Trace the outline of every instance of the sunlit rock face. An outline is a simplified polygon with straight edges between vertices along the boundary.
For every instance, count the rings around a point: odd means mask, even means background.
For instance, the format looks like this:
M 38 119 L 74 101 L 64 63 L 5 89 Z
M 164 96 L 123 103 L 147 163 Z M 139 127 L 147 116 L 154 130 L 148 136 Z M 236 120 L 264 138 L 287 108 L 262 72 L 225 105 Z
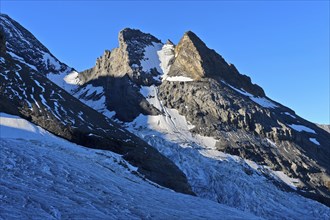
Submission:
M 199 80 L 206 77 L 211 78 L 218 80 L 223 80 L 237 88 L 241 88 L 250 93 L 257 96 L 265 96 L 264 92 L 260 86 L 251 83 L 251 79 L 247 76 L 240 74 L 234 66 L 235 65 L 230 65 L 217 53 L 213 50 L 209 49 L 203 41 L 191 31 L 187 31 L 183 36 L 178 44 L 175 49 L 175 60 L 169 71 L 169 76 L 176 76 L 181 75 L 190 77 L 195 80 Z

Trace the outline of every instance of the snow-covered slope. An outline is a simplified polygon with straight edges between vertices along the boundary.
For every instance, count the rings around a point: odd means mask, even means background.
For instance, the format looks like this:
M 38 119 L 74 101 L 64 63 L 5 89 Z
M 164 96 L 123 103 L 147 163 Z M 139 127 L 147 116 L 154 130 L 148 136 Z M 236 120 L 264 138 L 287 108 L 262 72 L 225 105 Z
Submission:
M 87 149 L 54 136 L 41 128 L 32 124 L 27 121 L 16 116 L 0 113 L 0 171 L 0 219 L 131 219 L 219 219 L 258 219 L 252 215 L 208 200 L 173 192 L 146 181 L 139 177 L 135 167 L 131 166 L 117 154 L 107 151 Z

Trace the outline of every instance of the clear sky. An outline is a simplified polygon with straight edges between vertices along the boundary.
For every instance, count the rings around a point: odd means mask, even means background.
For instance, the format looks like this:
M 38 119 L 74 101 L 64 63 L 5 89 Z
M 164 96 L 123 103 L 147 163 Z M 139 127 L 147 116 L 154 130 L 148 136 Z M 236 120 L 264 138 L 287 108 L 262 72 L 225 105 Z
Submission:
M 118 46 L 117 36 L 119 31 L 126 27 L 137 28 L 145 32 L 151 33 L 164 42 L 169 38 L 176 44 L 186 30 L 193 30 L 210 48 L 214 49 L 225 58 L 227 62 L 234 63 L 240 72 L 251 77 L 253 82 L 262 86 L 269 97 L 293 109 L 299 115 L 311 121 L 319 123 L 330 124 L 329 89 L 329 1 L 176 1 L 30 1 L 0 0 L 0 10 L 13 18 L 35 35 L 55 56 L 63 62 L 79 70 L 83 70 L 93 66 L 97 57 L 101 56 L 105 49 L 111 49 Z

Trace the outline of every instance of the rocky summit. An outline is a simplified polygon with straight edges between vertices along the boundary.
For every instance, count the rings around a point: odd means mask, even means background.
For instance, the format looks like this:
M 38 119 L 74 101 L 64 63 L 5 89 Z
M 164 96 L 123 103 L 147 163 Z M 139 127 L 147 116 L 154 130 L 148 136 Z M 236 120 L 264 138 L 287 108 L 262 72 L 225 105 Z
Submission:
M 160 40 L 149 34 L 145 34 L 138 30 L 130 29 L 126 28 L 120 32 L 118 37 L 119 43 L 119 47 L 114 49 L 111 51 L 106 50 L 103 55 L 97 59 L 96 64 L 93 68 L 84 71 L 79 74 L 79 82 L 83 85 L 90 84 L 103 87 L 106 100 L 106 105 L 109 110 L 116 112 L 116 117 L 123 121 L 131 121 L 135 118 L 142 112 L 143 114 L 154 115 L 159 113 L 154 107 L 149 104 L 146 100 L 139 92 L 139 86 L 156 84 L 158 82 L 157 78 L 161 73 L 155 68 L 148 68 L 153 65 L 152 62 L 158 62 L 151 60 L 143 60 L 144 54 L 150 52 L 144 48 L 149 48 L 149 50 L 159 50 L 161 46 Z M 91 97 L 85 97 L 84 94 L 80 94 L 78 98 L 83 99 L 87 99 Z M 108 95 L 116 93 L 116 96 L 109 97 Z M 79 94 L 80 89 L 78 89 L 74 94 Z
M 256 96 L 265 96 L 264 92 L 260 86 L 251 83 L 251 79 L 247 76 L 240 74 L 233 64 L 230 65 L 218 54 L 213 50 L 209 49 L 203 41 L 191 31 L 187 31 L 183 36 L 178 44 L 175 48 L 175 60 L 171 66 L 169 73 L 168 72 L 169 76 L 185 76 L 193 78 L 195 80 L 199 80 L 203 78 L 213 78 L 217 80 L 223 80 L 237 88 L 241 88 L 250 93 Z
M 157 73 L 157 69 L 148 69 L 144 68 L 142 64 L 143 60 L 142 61 L 145 52 L 144 48 L 148 46 L 149 47 L 157 46 L 161 43 L 160 40 L 149 34 L 146 34 L 138 30 L 126 28 L 120 32 L 118 37 L 119 43 L 119 47 L 112 50 L 113 51 L 106 50 L 103 55 L 97 59 L 96 64 L 93 68 L 87 70 L 82 72 L 79 77 L 82 83 L 97 79 L 100 77 L 104 77 L 108 76 L 116 78 L 121 78 L 128 74 L 130 79 L 139 84 L 151 85 L 151 84 L 155 83 L 152 77 L 150 77 L 150 74 L 145 75 L 151 71 L 151 75 L 157 76 L 160 73 Z
M 60 61 L 26 29 L 8 16 L 0 14 L 0 43 L 0 129 L 0 157 L 4 162 L 0 168 L 7 171 L 0 174 L 0 200 L 4 200 L 5 208 L 0 207 L 0 217 L 32 218 L 37 216 L 41 218 L 72 218 L 72 212 L 67 207 L 77 206 L 77 211 L 82 218 L 179 218 L 186 217 L 199 219 L 208 218 L 227 218 L 260 219 L 330 219 L 330 135 L 327 125 L 317 125 L 300 117 L 291 109 L 269 98 L 261 87 L 253 83 L 249 77 L 240 73 L 234 65 L 227 63 L 223 57 L 209 47 L 192 31 L 185 32 L 177 44 L 169 40 L 165 43 L 148 33 L 135 29 L 126 28 L 120 31 L 118 37 L 118 47 L 104 52 L 96 61 L 96 65 L 80 73 Z M 204 206 L 203 211 L 196 215 L 196 210 Z

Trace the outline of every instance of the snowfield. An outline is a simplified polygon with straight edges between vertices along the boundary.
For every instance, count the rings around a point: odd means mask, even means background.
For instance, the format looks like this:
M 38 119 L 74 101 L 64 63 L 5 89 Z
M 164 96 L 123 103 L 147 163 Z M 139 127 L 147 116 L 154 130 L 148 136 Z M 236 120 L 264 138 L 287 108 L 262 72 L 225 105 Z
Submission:
M 0 113 L 0 171 L 0 219 L 220 219 L 260 219 L 252 215 L 218 203 L 196 197 L 177 193 L 142 179 L 132 166 L 122 159 L 120 155 L 107 151 L 89 149 L 79 146 L 57 137 L 19 117 Z

